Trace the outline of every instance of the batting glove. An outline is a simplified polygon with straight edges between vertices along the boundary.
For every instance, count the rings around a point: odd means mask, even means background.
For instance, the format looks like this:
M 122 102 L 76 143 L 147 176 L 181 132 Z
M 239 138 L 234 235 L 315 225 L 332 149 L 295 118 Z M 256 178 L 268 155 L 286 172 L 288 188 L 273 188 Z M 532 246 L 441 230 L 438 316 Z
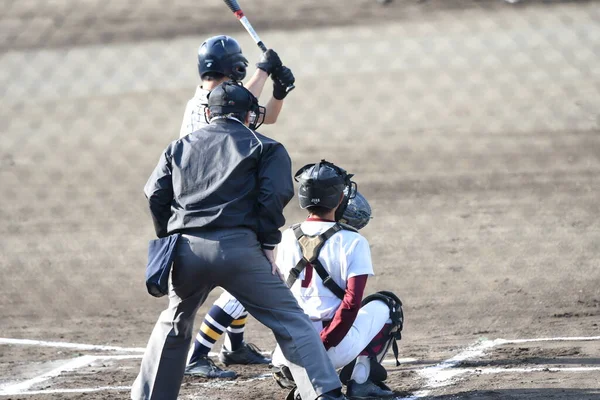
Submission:
M 273 97 L 278 100 L 283 100 L 287 96 L 288 92 L 287 88 L 291 86 L 295 83 L 295 78 L 291 70 L 284 66 L 282 66 L 276 70 L 271 77 L 273 81 Z
M 256 67 L 264 71 L 270 75 L 278 68 L 282 66 L 282 62 L 279 57 L 277 53 L 272 49 L 268 49 L 267 51 L 262 54 L 260 60 L 256 65 Z

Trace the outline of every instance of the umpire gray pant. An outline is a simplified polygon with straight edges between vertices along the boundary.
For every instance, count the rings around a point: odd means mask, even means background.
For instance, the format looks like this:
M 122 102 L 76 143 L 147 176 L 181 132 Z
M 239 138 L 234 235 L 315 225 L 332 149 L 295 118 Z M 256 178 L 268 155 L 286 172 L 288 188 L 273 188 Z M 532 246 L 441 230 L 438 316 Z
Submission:
M 290 368 L 303 400 L 313 400 L 323 393 L 342 387 L 338 376 L 311 322 L 299 306 L 289 290 L 279 277 L 271 273 L 271 266 L 261 249 L 254 232 L 248 229 L 237 228 L 215 231 L 195 231 L 182 235 L 178 242 L 169 291 L 169 306 L 161 314 L 152 332 L 142 360 L 140 371 L 132 387 L 131 398 L 135 400 L 176 400 L 179 392 L 193 334 L 193 324 L 197 311 L 213 288 L 220 286 L 236 297 L 251 315 L 273 331 L 275 338 L 285 357 L 290 363 Z

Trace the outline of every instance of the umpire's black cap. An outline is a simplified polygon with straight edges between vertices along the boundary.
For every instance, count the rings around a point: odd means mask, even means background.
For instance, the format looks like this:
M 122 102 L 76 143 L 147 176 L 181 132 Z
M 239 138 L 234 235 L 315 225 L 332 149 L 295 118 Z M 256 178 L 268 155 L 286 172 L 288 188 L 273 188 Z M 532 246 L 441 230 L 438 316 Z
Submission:
M 230 81 L 227 81 L 222 83 L 212 90 L 208 95 L 208 107 L 212 115 L 220 115 L 234 113 L 244 114 L 250 111 L 255 111 L 258 107 L 258 101 L 256 97 L 239 83 Z

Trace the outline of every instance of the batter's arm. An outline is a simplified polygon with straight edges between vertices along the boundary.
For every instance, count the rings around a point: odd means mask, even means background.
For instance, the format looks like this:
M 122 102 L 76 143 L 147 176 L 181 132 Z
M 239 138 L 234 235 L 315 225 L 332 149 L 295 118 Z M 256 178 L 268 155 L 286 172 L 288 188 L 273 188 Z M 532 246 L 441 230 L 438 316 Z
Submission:
M 256 97 L 259 98 L 261 94 L 265 84 L 269 76 L 266 72 L 260 69 L 257 69 L 248 81 L 244 86 Z
M 269 76 L 266 72 L 260 69 L 257 69 L 245 86 L 255 97 L 259 98 L 263 90 L 265 84 Z M 265 107 L 266 110 L 265 115 L 264 124 L 274 124 L 277 120 L 283 105 L 283 100 L 278 100 L 272 97 L 271 97 Z

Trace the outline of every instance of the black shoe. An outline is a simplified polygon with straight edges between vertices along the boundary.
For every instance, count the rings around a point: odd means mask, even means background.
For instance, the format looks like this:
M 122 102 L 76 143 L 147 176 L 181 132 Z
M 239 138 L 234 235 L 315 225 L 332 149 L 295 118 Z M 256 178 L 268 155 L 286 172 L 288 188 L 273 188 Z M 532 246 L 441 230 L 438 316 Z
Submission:
M 316 400 L 348 400 L 348 399 L 345 395 L 341 393 L 336 395 L 334 394 L 329 393 L 325 393 L 316 398 L 318 399 Z
M 280 368 L 272 366 L 272 371 L 273 377 L 276 382 L 281 388 L 288 389 L 292 389 L 296 388 L 296 385 L 289 369 L 287 366 L 283 366 Z
M 227 366 L 233 364 L 241 364 L 245 365 L 250 364 L 270 364 L 271 359 L 262 355 L 259 348 L 252 344 L 244 342 L 240 348 L 234 351 L 230 351 L 222 348 L 218 359 Z
M 341 393 L 339 394 L 325 393 L 316 398 L 318 399 L 316 400 L 348 400 L 348 398 Z M 293 389 L 288 395 L 285 400 L 302 400 L 300 395 L 298 389 Z
M 207 378 L 236 378 L 237 374 L 233 371 L 228 370 L 224 370 L 215 365 L 215 364 L 208 356 L 204 356 L 196 361 L 186 366 L 184 374 L 187 375 L 197 376 Z
M 368 380 L 362 384 L 358 384 L 353 380 L 349 380 L 347 387 L 347 395 L 350 400 L 364 400 L 373 399 L 390 398 L 395 396 L 394 392 L 382 382 L 375 382 Z

